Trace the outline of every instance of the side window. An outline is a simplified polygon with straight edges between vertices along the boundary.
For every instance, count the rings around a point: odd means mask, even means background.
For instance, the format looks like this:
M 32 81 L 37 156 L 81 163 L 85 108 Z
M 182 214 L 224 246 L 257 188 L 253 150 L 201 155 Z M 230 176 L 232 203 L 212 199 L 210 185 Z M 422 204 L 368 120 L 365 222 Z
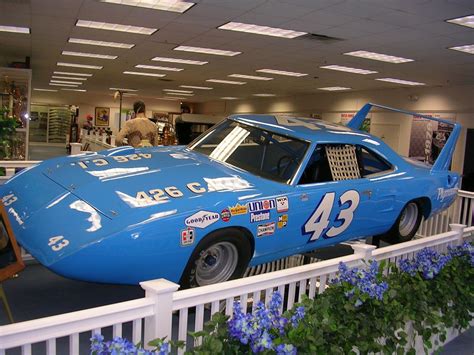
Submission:
M 354 145 L 342 144 L 328 144 L 324 145 L 318 145 L 310 159 L 300 179 L 299 184 L 306 184 L 333 181 L 340 181 L 344 180 L 357 179 L 361 177 L 361 173 L 357 156 L 357 149 Z
M 377 174 L 392 170 L 393 168 L 391 164 L 390 164 L 384 159 L 377 154 L 363 147 L 359 146 L 357 148 L 362 177 L 368 176 L 373 174 Z

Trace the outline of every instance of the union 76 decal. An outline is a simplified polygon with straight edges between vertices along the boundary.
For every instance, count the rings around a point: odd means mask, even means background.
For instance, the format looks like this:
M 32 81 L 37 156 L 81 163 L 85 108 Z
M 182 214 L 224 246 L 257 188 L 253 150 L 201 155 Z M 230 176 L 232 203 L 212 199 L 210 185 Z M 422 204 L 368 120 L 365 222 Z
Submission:
M 305 234 L 312 233 L 309 242 L 319 239 L 324 232 L 328 227 L 330 222 L 329 219 L 335 200 L 335 192 L 331 192 L 325 194 L 321 201 L 311 216 L 305 224 L 303 228 Z M 340 209 L 331 228 L 324 234 L 328 237 L 335 237 L 345 231 L 350 225 L 353 219 L 354 213 L 360 202 L 360 197 L 358 192 L 354 190 L 348 190 L 339 199 L 339 203 L 338 205 Z M 334 226 L 335 222 L 342 222 L 339 226 Z

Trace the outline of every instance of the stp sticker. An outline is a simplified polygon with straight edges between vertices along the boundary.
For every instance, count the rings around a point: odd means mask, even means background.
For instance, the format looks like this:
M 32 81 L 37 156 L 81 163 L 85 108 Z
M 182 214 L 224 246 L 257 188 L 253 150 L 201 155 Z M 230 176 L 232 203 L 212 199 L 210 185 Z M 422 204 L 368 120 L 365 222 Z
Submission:
M 258 237 L 267 236 L 274 234 L 275 230 L 275 222 L 270 222 L 272 223 L 268 223 L 260 225 L 257 226 L 257 235 Z
M 181 231 L 181 246 L 186 246 L 191 245 L 194 243 L 195 237 L 195 232 L 194 228 L 189 227 Z
M 230 210 L 232 216 L 247 214 L 248 210 L 248 209 L 247 205 L 242 205 L 238 203 L 237 204 L 233 206 L 229 206 L 229 210 Z
M 227 222 L 229 221 L 231 217 L 231 213 L 228 209 L 224 209 L 221 213 L 221 217 L 222 221 Z
M 285 214 L 278 217 L 278 221 L 277 225 L 278 229 L 279 229 L 283 228 L 287 226 L 288 219 L 288 215 L 286 214 Z
M 283 212 L 287 212 L 289 209 L 289 203 L 287 195 L 282 197 L 277 197 L 276 200 L 276 204 L 277 212 L 281 213 Z
M 275 200 L 273 199 L 265 199 L 267 200 L 263 200 L 251 202 L 248 203 L 248 210 L 251 212 L 255 212 L 273 209 L 275 208 Z
M 250 215 L 250 221 L 251 223 L 264 221 L 270 219 L 270 212 L 268 209 L 267 211 L 253 212 Z
M 218 213 L 206 211 L 199 211 L 194 214 L 187 218 L 186 218 L 185 222 L 186 226 L 198 228 L 205 228 L 212 224 L 216 222 L 220 219 L 220 214 Z

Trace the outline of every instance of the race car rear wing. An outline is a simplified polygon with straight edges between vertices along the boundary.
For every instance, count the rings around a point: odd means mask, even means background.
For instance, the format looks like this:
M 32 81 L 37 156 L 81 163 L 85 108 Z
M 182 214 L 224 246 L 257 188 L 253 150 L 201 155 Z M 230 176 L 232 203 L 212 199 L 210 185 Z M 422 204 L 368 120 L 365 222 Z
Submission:
M 372 103 L 368 103 L 363 106 L 347 124 L 347 127 L 354 129 L 359 129 L 371 108 L 375 107 L 409 115 L 413 115 L 434 121 L 445 123 L 453 126 L 453 130 L 432 167 L 430 171 L 441 171 L 448 170 L 454 151 L 457 140 L 460 134 L 461 128 L 460 124 L 443 119 L 433 117 L 409 111 L 389 107 Z

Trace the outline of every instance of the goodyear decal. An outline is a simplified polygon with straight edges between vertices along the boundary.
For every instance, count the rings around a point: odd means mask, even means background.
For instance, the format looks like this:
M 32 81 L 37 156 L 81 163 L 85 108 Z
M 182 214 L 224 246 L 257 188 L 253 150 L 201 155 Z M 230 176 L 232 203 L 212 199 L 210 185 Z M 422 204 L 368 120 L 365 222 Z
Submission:
M 216 222 L 220 219 L 220 214 L 218 213 L 206 211 L 198 211 L 186 219 L 185 222 L 186 226 L 198 228 L 205 228 L 212 224 Z

